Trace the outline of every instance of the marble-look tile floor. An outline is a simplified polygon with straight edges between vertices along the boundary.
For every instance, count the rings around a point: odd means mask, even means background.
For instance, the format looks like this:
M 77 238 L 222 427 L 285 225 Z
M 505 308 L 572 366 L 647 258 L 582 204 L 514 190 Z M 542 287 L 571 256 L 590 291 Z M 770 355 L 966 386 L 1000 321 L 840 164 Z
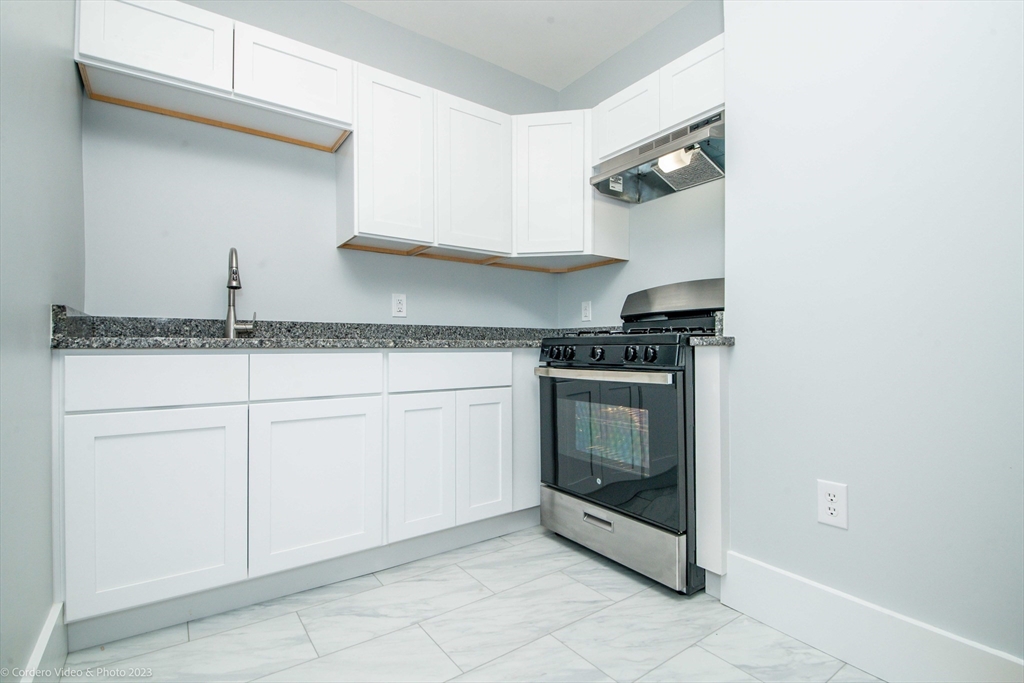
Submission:
M 705 593 L 683 597 L 538 526 L 365 576 L 69 654 L 65 679 L 175 681 L 565 681 L 592 682 L 787 681 L 853 682 L 879 680 L 847 664 L 726 607 Z

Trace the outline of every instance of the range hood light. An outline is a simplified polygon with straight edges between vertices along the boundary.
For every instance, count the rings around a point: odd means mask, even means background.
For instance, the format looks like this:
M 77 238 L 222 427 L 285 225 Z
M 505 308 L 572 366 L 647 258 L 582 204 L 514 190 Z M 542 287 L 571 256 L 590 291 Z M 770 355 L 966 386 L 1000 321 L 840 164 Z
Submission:
M 694 149 L 687 151 L 681 149 L 666 155 L 659 158 L 657 164 L 660 170 L 665 173 L 670 173 L 684 167 L 688 166 L 697 148 Z

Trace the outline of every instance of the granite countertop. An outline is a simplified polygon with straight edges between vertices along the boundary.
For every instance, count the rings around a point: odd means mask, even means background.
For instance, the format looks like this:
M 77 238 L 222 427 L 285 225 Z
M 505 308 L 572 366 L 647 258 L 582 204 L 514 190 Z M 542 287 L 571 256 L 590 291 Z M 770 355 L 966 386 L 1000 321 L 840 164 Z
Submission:
M 52 311 L 51 349 L 301 349 L 384 348 L 521 348 L 540 347 L 541 339 L 610 328 L 536 328 L 333 323 L 270 321 L 256 321 L 254 335 L 233 339 L 224 338 L 224 321 L 218 319 L 155 318 L 90 316 L 63 305 L 53 305 Z M 691 346 L 734 345 L 734 339 L 721 334 L 721 314 L 716 315 L 716 336 L 691 337 Z

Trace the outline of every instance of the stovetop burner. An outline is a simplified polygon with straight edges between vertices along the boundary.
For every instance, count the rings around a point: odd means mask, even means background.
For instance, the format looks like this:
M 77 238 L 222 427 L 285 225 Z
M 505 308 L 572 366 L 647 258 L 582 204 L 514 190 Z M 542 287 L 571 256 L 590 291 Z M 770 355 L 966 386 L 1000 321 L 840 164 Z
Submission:
M 601 329 L 581 330 L 563 337 L 543 339 L 540 360 L 550 365 L 663 369 L 683 367 L 683 349 L 689 337 L 695 335 L 713 335 L 715 331 L 715 312 L 724 309 L 724 280 L 701 280 L 654 288 L 629 295 L 623 307 L 621 329 Z

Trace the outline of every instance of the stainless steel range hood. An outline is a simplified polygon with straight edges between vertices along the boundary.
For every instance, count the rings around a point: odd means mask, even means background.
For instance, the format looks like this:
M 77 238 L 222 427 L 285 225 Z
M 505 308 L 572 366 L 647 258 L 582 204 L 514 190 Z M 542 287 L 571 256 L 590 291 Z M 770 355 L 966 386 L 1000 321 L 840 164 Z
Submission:
M 678 129 L 607 160 L 595 168 L 596 174 L 589 180 L 592 186 L 604 195 L 630 203 L 640 203 L 724 177 L 725 163 L 725 111 Z

